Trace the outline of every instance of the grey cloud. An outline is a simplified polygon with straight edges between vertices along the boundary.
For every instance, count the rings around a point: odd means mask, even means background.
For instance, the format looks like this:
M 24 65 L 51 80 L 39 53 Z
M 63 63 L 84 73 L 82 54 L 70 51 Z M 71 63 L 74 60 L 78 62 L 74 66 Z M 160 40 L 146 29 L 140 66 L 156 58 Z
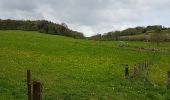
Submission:
M 12 0 L 14 1 L 8 0 L 2 0 L 4 1 L 0 0 L 2 1 L 1 4 L 1 8 L 5 10 L 6 12 L 6 10 L 9 11 L 13 11 L 17 10 L 24 11 L 29 11 L 29 12 L 34 10 L 35 8 L 36 10 L 36 5 L 34 3 L 30 2 L 32 0 Z
M 169 25 L 166 20 L 170 17 L 170 13 L 169 15 L 168 12 L 170 9 L 170 1 L 168 0 L 0 0 L 0 18 L 4 18 L 35 19 L 45 19 L 53 21 L 58 23 L 62 22 L 66 22 L 69 26 L 69 27 L 74 29 L 75 30 L 81 31 L 88 35 L 88 36 L 97 33 L 101 33 L 113 30 L 122 29 L 128 26 L 143 25 L 156 24 L 154 23 Z M 156 21 L 159 14 L 161 19 L 158 19 L 161 21 Z M 162 16 L 165 15 L 167 16 Z

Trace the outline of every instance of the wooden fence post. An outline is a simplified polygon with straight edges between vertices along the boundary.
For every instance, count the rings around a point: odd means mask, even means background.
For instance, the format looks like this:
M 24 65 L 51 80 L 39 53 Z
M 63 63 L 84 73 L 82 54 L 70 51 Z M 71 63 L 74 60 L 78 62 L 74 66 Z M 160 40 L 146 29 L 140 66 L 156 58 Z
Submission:
M 168 84 L 167 84 L 169 88 L 170 86 L 170 71 L 168 71 Z
M 144 66 L 146 70 L 147 67 L 147 63 L 145 59 Z
M 27 93 L 28 97 L 28 100 L 29 100 L 33 99 L 31 97 L 31 75 L 30 70 L 27 70 L 27 83 L 28 95 Z
M 126 65 L 125 68 L 125 79 L 128 79 L 129 78 L 129 74 L 128 65 Z
M 41 91 L 41 83 L 37 81 L 34 81 L 33 84 L 33 100 L 42 100 Z
M 142 72 L 144 69 L 144 62 L 141 63 L 142 67 Z
M 142 64 L 140 63 L 139 64 L 141 73 L 142 71 Z
M 134 73 L 132 74 L 137 75 L 138 74 L 138 70 L 136 64 L 134 68 Z
M 138 70 L 139 74 L 141 70 L 140 68 L 140 64 L 138 64 Z
M 148 61 L 146 59 L 146 68 L 148 68 Z

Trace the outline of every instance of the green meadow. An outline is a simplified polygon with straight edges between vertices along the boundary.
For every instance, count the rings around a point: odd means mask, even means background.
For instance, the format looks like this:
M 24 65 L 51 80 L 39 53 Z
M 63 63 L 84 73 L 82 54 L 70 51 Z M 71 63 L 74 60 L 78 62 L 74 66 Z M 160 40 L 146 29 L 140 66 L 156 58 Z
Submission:
M 170 71 L 170 43 L 162 43 L 158 45 L 153 43 L 147 42 L 137 42 L 109 41 L 97 41 L 81 39 L 75 39 L 61 36 L 44 34 L 38 32 L 30 31 L 0 31 L 0 100 L 27 100 L 26 70 L 30 68 L 32 77 L 31 75 L 32 80 L 39 80 L 42 84 L 42 99 L 45 100 L 170 100 L 170 89 L 167 89 L 167 72 Z M 132 75 L 135 64 L 141 63 L 146 60 L 152 61 L 152 64 L 149 65 L 147 70 L 149 83 L 147 84 L 144 83 L 144 79 L 146 70 L 142 72 L 134 77 L 126 80 L 124 76 L 125 65 L 128 64 L 129 65 L 130 75 Z M 130 45 L 127 47 L 119 47 L 122 43 Z M 156 51 L 146 50 L 153 47 L 158 50 Z M 141 48 L 147 48 L 144 50 L 136 48 L 130 48 L 135 46 Z

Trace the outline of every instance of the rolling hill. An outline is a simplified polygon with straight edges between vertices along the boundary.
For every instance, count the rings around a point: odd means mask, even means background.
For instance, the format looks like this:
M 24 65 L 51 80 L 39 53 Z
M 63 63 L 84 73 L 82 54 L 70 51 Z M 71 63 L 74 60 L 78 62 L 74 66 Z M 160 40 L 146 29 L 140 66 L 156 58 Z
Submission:
M 42 34 L 38 32 L 34 31 L 14 31 L 7 30 L 5 31 L 0 31 L 0 97 L 4 100 L 24 100 L 27 98 L 26 79 L 26 70 L 29 69 L 31 70 L 33 80 L 40 80 L 42 83 L 42 92 L 43 100 L 54 100 L 58 99 L 63 100 L 130 100 L 170 100 L 170 90 L 166 88 L 167 82 L 167 72 L 170 71 L 170 43 L 163 43 L 158 45 L 148 42 L 137 42 L 133 41 L 129 42 L 117 41 L 95 41 L 91 40 L 75 39 L 56 35 Z M 128 64 L 129 65 L 130 75 L 132 75 L 135 64 L 141 63 L 146 60 L 153 62 L 149 65 L 147 70 L 143 70 L 142 72 L 134 77 L 127 80 L 124 77 L 124 73 L 125 65 Z M 148 82 L 146 85 L 144 80 L 146 76 L 145 71 L 149 74 L 147 76 Z M 154 47 L 157 51 L 152 50 Z

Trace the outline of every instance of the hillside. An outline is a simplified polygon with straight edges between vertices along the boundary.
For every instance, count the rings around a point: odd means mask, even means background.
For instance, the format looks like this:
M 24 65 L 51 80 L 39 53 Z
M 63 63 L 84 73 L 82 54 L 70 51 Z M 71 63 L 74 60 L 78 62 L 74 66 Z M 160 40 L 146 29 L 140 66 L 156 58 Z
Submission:
M 121 36 L 120 35 L 119 40 L 130 41 L 152 41 L 151 37 L 152 39 L 152 34 L 156 34 L 155 33 L 154 31 L 149 31 L 147 32 L 142 34 L 132 35 Z M 165 32 L 164 30 L 160 33 L 165 35 L 164 36 L 163 38 L 165 39 L 163 40 L 167 42 L 170 41 L 170 30 L 166 30 Z
M 104 41 L 99 41 L 76 39 L 55 35 L 42 34 L 38 32 L 32 31 L 11 31 L 8 30 L 4 31 L 0 31 L 0 97 L 4 99 L 1 100 L 26 100 L 27 96 L 26 87 L 26 70 L 30 68 L 32 75 L 32 79 L 41 81 L 43 90 L 42 89 L 43 100 L 53 100 L 57 99 L 66 100 L 81 100 L 79 99 L 88 100 L 137 100 L 166 100 L 170 99 L 170 90 L 166 89 L 167 81 L 167 72 L 170 71 L 170 43 L 163 43 L 159 45 L 154 44 L 149 42 L 136 42 Z M 130 71 L 130 75 L 132 75 L 135 63 L 136 64 L 142 63 L 145 59 L 153 63 L 148 66 L 148 69 L 143 71 L 138 75 L 128 80 L 124 79 L 124 73 L 125 65 L 128 64 Z M 149 81 L 146 85 L 144 81 L 146 70 L 148 73 L 147 77 Z M 152 53 L 152 48 L 157 49 Z
M 119 40 L 126 41 L 147 41 L 158 42 L 156 41 L 163 42 L 169 42 L 170 40 L 170 28 L 162 26 L 163 25 L 151 25 L 153 26 L 149 26 L 143 27 L 139 26 L 132 28 L 128 28 L 124 30 L 120 31 L 114 31 L 102 34 L 98 34 L 90 37 L 89 39 L 96 40 L 107 40 L 105 41 L 112 40 L 116 40 L 121 41 Z

